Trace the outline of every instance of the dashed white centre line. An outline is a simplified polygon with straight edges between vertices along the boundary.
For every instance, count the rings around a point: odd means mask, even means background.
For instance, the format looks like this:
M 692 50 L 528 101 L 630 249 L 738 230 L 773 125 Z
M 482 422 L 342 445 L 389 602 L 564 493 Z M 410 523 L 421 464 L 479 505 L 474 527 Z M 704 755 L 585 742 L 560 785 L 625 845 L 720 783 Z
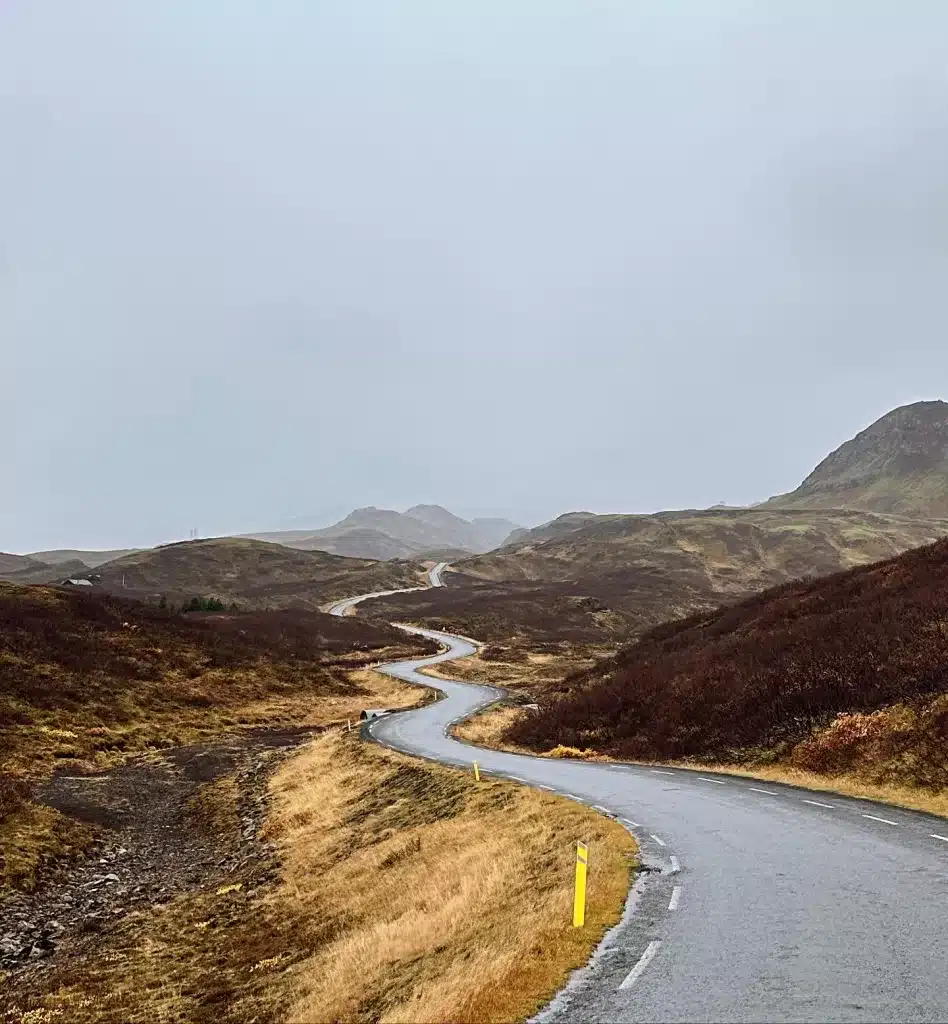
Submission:
M 807 799 L 803 799 L 802 802 L 815 806 L 828 809 L 834 809 L 833 805 L 827 804 L 812 800 Z
M 670 901 L 668 906 L 668 910 L 673 911 L 677 909 L 679 904 L 682 886 L 675 886 L 673 889 Z
M 671 873 L 675 874 L 680 871 L 680 864 L 676 856 L 672 855 L 670 858 L 671 866 Z
M 767 795 L 773 795 L 771 791 L 765 790 L 758 788 L 752 787 L 748 787 L 749 790 L 755 792 Z
M 697 777 L 699 781 L 702 781 L 715 784 L 725 785 L 727 784 L 725 781 L 713 779 L 705 777 Z
M 650 836 L 656 843 L 662 847 L 666 847 L 666 844 L 661 838 L 654 834 L 650 834 Z
M 948 837 L 936 834 L 931 834 L 930 837 L 943 841 L 948 842 Z
M 656 954 L 661 944 L 658 940 L 651 941 L 642 956 L 619 986 L 619 990 L 625 990 L 632 987 L 647 967 Z
M 668 775 L 673 775 L 676 773 L 672 772 L 652 769 L 651 773 L 657 774 Z
M 861 815 L 865 818 L 884 823 L 895 826 L 899 826 L 898 822 L 888 819 L 868 814 Z

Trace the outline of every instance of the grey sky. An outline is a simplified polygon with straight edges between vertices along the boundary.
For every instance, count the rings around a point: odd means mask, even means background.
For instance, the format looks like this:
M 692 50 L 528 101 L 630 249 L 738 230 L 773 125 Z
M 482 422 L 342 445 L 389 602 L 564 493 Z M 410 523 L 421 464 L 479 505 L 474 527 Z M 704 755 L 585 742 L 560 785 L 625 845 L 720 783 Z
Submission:
M 948 391 L 948 4 L 804 0 L 545 0 L 462 3 L 205 0 L 8 0 L 0 5 L 0 372 L 4 428 L 0 550 L 145 544 L 186 536 L 273 527 L 326 507 L 437 501 L 462 514 L 506 514 L 529 524 L 568 510 L 641 511 L 756 500 L 796 485 L 822 455 L 893 406 Z

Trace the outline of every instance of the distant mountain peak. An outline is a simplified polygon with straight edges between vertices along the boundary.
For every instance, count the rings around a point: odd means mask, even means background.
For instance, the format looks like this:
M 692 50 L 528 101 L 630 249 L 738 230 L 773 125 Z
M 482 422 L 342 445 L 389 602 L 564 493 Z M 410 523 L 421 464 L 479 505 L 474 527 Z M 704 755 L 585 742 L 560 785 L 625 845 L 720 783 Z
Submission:
M 406 510 L 405 515 L 437 526 L 446 525 L 453 527 L 459 524 L 470 525 L 468 521 L 461 518 L 450 512 L 442 506 L 435 504 L 418 504 Z
M 498 518 L 469 521 L 458 517 L 442 506 L 434 504 L 418 504 L 403 512 L 381 508 L 371 505 L 356 509 L 332 525 L 315 531 L 294 531 L 283 536 L 278 532 L 249 535 L 305 550 L 322 550 L 359 557 L 387 559 L 396 558 L 429 557 L 430 553 L 458 552 L 467 554 L 484 552 L 498 547 L 517 524 Z
M 768 504 L 802 508 L 845 508 L 948 519 L 948 402 L 936 400 L 913 403 L 890 411 L 830 454 L 811 472 L 795 491 L 772 498 Z

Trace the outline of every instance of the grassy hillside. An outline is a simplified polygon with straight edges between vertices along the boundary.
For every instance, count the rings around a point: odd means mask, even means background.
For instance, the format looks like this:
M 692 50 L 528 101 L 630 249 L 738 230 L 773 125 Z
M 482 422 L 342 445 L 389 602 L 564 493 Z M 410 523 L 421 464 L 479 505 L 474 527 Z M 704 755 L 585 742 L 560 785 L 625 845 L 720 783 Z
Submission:
M 932 518 L 948 517 L 948 402 L 934 401 L 916 403 L 893 410 L 841 446 L 824 459 L 795 491 L 771 499 L 768 505 L 789 508 L 849 508 Z
M 89 571 L 89 567 L 78 559 L 54 564 L 47 564 L 36 562 L 29 559 L 17 567 L 11 567 L 4 571 L 0 571 L 0 579 L 8 582 L 24 584 L 38 584 L 57 583 L 66 578 L 76 575 L 84 575 Z
M 327 693 L 348 684 L 345 673 L 332 667 L 356 668 L 391 652 L 419 648 L 400 631 L 358 619 L 304 611 L 252 612 L 229 614 L 173 614 L 150 605 L 98 594 L 0 583 L 0 772 L 30 771 L 71 758 L 90 760 L 159 743 L 163 745 L 225 725 L 240 725 L 231 715 L 257 701 Z
M 37 559 L 27 556 L 0 552 L 0 574 L 24 571 L 43 567 L 48 563 L 44 563 Z
M 56 565 L 79 562 L 90 568 L 94 568 L 104 563 L 133 553 L 139 549 L 88 550 L 72 549 L 57 549 L 44 551 L 31 552 L 29 557 L 50 565 Z
M 543 750 L 562 744 L 631 759 L 690 760 L 752 764 L 777 759 L 797 767 L 826 774 L 856 771 L 872 781 L 942 789 L 948 782 L 948 540 L 885 561 L 815 582 L 788 584 L 731 607 L 656 628 L 631 647 L 591 669 L 567 678 L 538 715 L 519 719 L 506 734 L 509 741 Z
M 169 601 L 179 602 L 194 596 L 212 596 L 250 608 L 316 608 L 330 600 L 373 590 L 418 585 L 423 579 L 422 567 L 407 563 L 392 563 L 350 558 L 319 551 L 302 551 L 255 540 L 229 538 L 183 542 L 131 554 L 97 568 L 102 589 L 143 598 L 165 595 Z
M 491 643 L 542 652 L 567 645 L 615 645 L 628 641 L 630 635 L 667 620 L 670 616 L 690 614 L 696 607 L 711 607 L 717 603 L 708 587 L 695 588 L 654 571 L 613 572 L 578 580 L 555 582 L 477 580 L 458 573 L 444 573 L 445 587 L 377 599 L 363 605 L 361 614 L 386 621 L 414 621 L 434 628 L 463 633 Z
M 821 576 L 888 557 L 948 535 L 948 521 L 927 521 L 868 513 L 746 509 L 662 513 L 648 516 L 597 516 L 572 514 L 529 533 L 524 539 L 494 552 L 455 562 L 442 590 L 389 597 L 366 606 L 365 613 L 390 618 L 407 618 L 468 633 L 492 642 L 516 642 L 538 649 L 551 642 L 592 643 L 624 641 L 659 623 L 744 597 L 792 579 Z
M 670 512 L 638 516 L 627 515 L 601 516 L 572 525 L 568 532 L 537 541 L 532 534 L 510 547 L 456 563 L 455 569 L 476 577 L 497 580 L 523 579 L 560 581 L 631 568 L 654 569 L 698 587 L 707 585 L 718 594 L 741 594 L 805 575 L 823 575 L 890 556 L 948 534 L 948 520 L 937 521 L 846 511 L 788 511 L 776 508 Z
M 87 840 L 87 832 L 70 820 L 32 802 L 33 783 L 57 767 L 81 772 L 105 767 L 138 752 L 169 747 L 224 733 L 238 733 L 264 725 L 303 725 L 357 712 L 361 702 L 373 706 L 385 697 L 351 679 L 350 672 L 374 661 L 434 646 L 407 640 L 405 633 L 352 618 L 338 618 L 314 612 L 291 611 L 221 615 L 175 615 L 152 606 L 90 593 L 0 584 L 0 838 L 0 882 L 31 879 L 40 864 Z

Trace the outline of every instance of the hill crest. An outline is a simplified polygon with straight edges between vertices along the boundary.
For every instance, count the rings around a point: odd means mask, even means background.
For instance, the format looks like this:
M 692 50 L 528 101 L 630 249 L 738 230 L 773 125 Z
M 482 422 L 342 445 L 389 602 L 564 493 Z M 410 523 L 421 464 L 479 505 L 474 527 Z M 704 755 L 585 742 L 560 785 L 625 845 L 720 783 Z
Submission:
M 824 458 L 794 491 L 771 498 L 765 505 L 792 508 L 847 508 L 867 511 L 939 518 L 948 517 L 948 403 L 939 400 L 914 403 L 892 410 Z

